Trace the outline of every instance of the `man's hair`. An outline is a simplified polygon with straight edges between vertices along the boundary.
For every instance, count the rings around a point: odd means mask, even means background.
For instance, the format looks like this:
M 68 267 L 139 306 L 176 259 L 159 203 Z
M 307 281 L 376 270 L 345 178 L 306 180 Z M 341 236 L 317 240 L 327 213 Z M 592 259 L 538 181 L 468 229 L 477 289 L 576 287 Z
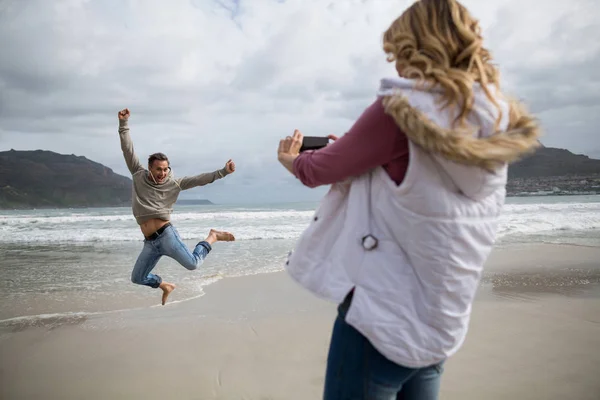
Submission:
M 149 156 L 148 161 L 148 165 L 151 166 L 152 166 L 154 161 L 166 161 L 169 163 L 168 157 L 164 154 L 159 152 L 160 153 L 155 153 Z

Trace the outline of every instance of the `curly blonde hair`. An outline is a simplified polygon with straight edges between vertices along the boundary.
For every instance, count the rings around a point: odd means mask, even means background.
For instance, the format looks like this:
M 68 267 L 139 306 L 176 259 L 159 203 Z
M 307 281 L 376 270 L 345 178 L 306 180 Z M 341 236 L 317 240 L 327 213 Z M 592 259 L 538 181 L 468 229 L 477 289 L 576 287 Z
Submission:
M 430 89 L 435 86 L 441 87 L 440 99 L 443 104 L 442 109 L 449 107 L 461 107 L 454 122 L 458 122 L 461 128 L 466 127 L 466 120 L 473 108 L 474 100 L 473 85 L 479 83 L 487 98 L 494 104 L 498 111 L 495 127 L 496 132 L 503 117 L 501 108 L 496 99 L 501 97 L 499 71 L 491 63 L 492 55 L 483 45 L 483 39 L 478 21 L 472 17 L 468 10 L 456 0 L 419 0 L 394 21 L 383 35 L 383 48 L 389 62 L 394 62 L 399 75 L 408 79 L 415 79 Z M 433 126 L 424 115 L 410 107 L 405 99 L 392 96 L 383 100 L 387 111 L 410 138 L 426 150 L 440 154 L 455 161 L 478 166 L 492 170 L 502 163 L 514 161 L 538 147 L 539 128 L 535 120 L 518 101 L 510 100 L 508 132 L 481 140 L 452 130 L 445 130 Z M 490 91 L 490 85 L 496 88 L 495 96 Z
M 383 36 L 383 50 L 387 53 L 389 62 L 395 62 L 396 69 L 401 76 L 410 79 L 415 79 L 433 86 L 437 84 L 444 89 L 442 96 L 443 107 L 462 105 L 456 120 L 463 126 L 474 104 L 473 87 L 474 82 L 478 82 L 491 102 L 497 107 L 499 112 L 498 121 L 502 118 L 500 107 L 488 89 L 488 84 L 494 84 L 499 92 L 499 72 L 491 63 L 491 54 L 484 46 L 479 24 L 462 4 L 454 0 L 420 0 L 415 3 L 393 22 Z

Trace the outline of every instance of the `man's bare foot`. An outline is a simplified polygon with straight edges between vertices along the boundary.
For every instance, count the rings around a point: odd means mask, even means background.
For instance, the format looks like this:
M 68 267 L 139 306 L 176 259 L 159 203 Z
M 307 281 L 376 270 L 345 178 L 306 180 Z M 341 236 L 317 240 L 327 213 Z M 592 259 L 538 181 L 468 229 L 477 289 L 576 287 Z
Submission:
M 218 241 L 224 241 L 228 242 L 230 241 L 234 241 L 235 239 L 234 235 L 228 232 L 211 229 L 207 238 L 206 241 L 212 245 L 214 243 Z
M 162 305 L 165 305 L 167 299 L 169 295 L 176 287 L 176 286 L 170 283 L 162 282 L 159 286 L 159 288 L 161 288 L 163 292 L 162 297 Z

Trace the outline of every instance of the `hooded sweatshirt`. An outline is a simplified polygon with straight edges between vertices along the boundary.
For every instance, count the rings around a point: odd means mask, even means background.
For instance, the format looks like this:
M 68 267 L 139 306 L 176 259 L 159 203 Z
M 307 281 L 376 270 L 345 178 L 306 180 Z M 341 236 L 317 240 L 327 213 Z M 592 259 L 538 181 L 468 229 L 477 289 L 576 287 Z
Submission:
M 132 194 L 132 209 L 134 217 L 139 225 L 151 219 L 169 220 L 175 203 L 181 191 L 195 187 L 209 184 L 228 175 L 226 167 L 209 173 L 204 173 L 194 176 L 179 178 L 175 178 L 170 170 L 162 183 L 157 183 L 152 177 L 149 171 L 143 167 L 134 151 L 133 143 L 131 139 L 127 120 L 119 120 L 119 132 L 121 147 L 126 164 L 132 176 L 133 183 Z

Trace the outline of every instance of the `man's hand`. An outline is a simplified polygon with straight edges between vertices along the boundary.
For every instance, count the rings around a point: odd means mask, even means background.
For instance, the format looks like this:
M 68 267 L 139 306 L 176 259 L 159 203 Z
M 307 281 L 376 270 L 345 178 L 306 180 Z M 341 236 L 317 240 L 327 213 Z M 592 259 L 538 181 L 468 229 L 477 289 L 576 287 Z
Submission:
M 234 172 L 235 170 L 235 164 L 231 159 L 226 163 L 225 168 L 228 174 L 230 174 Z
M 331 134 L 327 136 L 330 140 L 335 141 L 338 139 L 338 136 Z
M 130 112 L 128 108 L 126 108 L 118 112 L 118 116 L 119 120 L 128 120 L 129 116 L 130 116 Z

